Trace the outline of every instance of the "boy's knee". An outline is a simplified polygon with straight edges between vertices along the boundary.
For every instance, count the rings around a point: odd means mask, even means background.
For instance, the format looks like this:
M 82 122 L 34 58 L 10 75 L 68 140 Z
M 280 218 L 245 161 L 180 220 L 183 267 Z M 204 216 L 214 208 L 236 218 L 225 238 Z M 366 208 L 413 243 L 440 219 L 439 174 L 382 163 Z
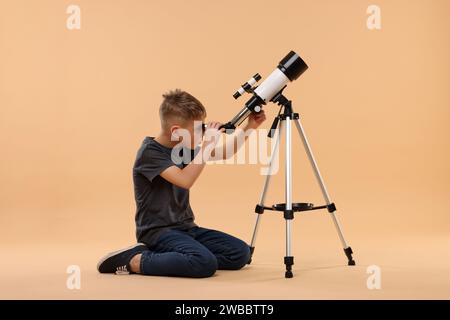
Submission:
M 231 269 L 238 270 L 242 268 L 249 262 L 251 254 L 250 249 L 250 247 L 243 241 L 241 241 L 239 246 L 236 247 L 236 251 L 234 255 L 233 254 L 234 258 L 231 265 L 228 267 Z
M 243 245 L 241 251 L 241 257 L 242 258 L 238 259 L 238 269 L 240 269 L 246 265 L 249 261 L 251 257 L 251 255 L 250 246 L 243 242 Z

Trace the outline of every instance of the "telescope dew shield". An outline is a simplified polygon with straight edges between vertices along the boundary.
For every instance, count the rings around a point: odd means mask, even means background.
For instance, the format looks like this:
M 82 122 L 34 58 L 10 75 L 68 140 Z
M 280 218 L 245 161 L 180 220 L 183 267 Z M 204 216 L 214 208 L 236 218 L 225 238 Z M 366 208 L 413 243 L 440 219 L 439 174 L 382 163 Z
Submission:
M 279 69 L 288 77 L 290 81 L 294 81 L 295 80 L 308 69 L 308 68 L 307 64 L 293 51 L 289 51 L 291 52 L 283 58 L 279 63 L 278 68 Z
M 283 89 L 288 83 L 295 80 L 304 72 L 308 69 L 307 64 L 294 51 L 290 51 L 279 63 L 276 69 L 258 86 L 253 91 L 253 95 L 246 103 L 244 108 L 229 122 L 221 126 L 221 128 L 230 129 L 234 129 L 238 126 L 249 116 L 251 112 L 258 112 L 261 110 L 261 106 L 264 105 Z M 239 96 L 246 91 L 248 91 L 243 88 L 245 84 L 234 95 Z

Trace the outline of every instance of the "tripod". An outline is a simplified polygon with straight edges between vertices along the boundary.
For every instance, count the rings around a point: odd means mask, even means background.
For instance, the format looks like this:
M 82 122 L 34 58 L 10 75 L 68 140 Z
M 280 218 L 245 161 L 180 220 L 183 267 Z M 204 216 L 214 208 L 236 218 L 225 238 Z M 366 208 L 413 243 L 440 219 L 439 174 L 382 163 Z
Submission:
M 275 145 L 272 151 L 269 168 L 259 202 L 256 206 L 255 211 L 257 215 L 256 223 L 254 229 L 251 244 L 251 256 L 248 265 L 252 261 L 259 224 L 264 210 L 283 211 L 286 224 L 286 255 L 284 258 L 284 263 L 286 267 L 285 278 L 293 278 L 292 267 L 294 260 L 292 253 L 291 239 L 292 237 L 292 221 L 294 217 L 294 212 L 298 212 L 310 210 L 327 209 L 334 223 L 348 261 L 348 265 L 356 265 L 352 257 L 352 249 L 347 243 L 344 237 L 338 220 L 335 214 L 336 206 L 331 200 L 320 173 L 299 118 L 298 114 L 293 112 L 292 106 L 292 102 L 282 95 L 282 90 L 269 101 L 276 103 L 281 106 L 278 114 L 275 118 L 268 136 L 272 138 L 274 130 L 278 132 L 276 139 Z M 315 206 L 311 203 L 292 203 L 292 160 L 291 145 L 292 139 L 291 124 L 293 120 L 296 125 L 317 180 L 320 186 L 326 205 Z M 269 185 L 273 167 L 273 163 L 279 147 L 280 140 L 283 130 L 285 130 L 285 203 L 276 204 L 270 207 L 264 205 L 266 195 Z M 283 113 L 280 112 L 284 109 Z

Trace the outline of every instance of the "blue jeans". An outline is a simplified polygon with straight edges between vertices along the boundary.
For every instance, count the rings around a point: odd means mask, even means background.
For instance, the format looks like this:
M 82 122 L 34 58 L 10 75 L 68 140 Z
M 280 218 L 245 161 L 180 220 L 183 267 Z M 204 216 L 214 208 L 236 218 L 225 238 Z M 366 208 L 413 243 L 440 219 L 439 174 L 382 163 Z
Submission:
M 230 270 L 237 270 L 246 265 L 250 258 L 250 247 L 242 240 L 220 231 L 195 226 L 185 231 L 171 229 L 161 234 L 154 245 L 142 253 L 140 267 L 141 273 L 146 275 L 192 277 L 199 278 L 212 276 L 217 269 Z

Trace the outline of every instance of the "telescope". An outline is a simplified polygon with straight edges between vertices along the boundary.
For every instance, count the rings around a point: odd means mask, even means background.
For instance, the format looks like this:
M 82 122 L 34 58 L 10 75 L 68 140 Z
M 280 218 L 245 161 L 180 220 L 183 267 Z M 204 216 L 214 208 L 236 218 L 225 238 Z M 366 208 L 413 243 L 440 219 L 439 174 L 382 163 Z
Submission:
M 291 82 L 296 79 L 309 68 L 295 51 L 290 51 L 279 63 L 276 69 L 258 86 L 255 85 L 261 78 L 260 74 L 256 74 L 240 87 L 233 95 L 235 100 L 246 93 L 252 94 L 251 98 L 245 103 L 245 107 L 229 122 L 222 126 L 227 133 L 233 132 L 252 112 L 256 113 L 260 112 L 263 106 L 269 102 L 280 106 L 278 114 L 274 119 L 268 138 L 276 137 L 275 144 L 271 151 L 270 164 L 261 194 L 259 203 L 255 207 L 256 221 L 250 246 L 250 258 L 247 264 L 251 263 L 255 248 L 256 238 L 261 218 L 266 210 L 282 212 L 286 223 L 286 254 L 284 258 L 284 263 L 286 267 L 285 278 L 293 278 L 292 267 L 294 263 L 294 257 L 292 253 L 292 222 L 295 213 L 320 209 L 327 209 L 334 223 L 350 267 L 356 264 L 352 256 L 353 252 L 344 237 L 338 218 L 335 214 L 336 206 L 332 201 L 325 185 L 309 143 L 304 129 L 301 123 L 299 114 L 294 111 L 291 100 L 286 97 L 283 93 L 284 88 Z M 325 201 L 325 204 L 317 206 L 308 202 L 294 202 L 292 198 L 292 124 L 297 129 Z M 285 139 L 284 147 L 285 161 L 285 202 L 267 206 L 265 203 L 274 164 L 280 147 L 281 137 Z
M 252 94 L 252 96 L 245 104 L 242 110 L 230 121 L 224 124 L 220 128 L 225 128 L 227 133 L 232 133 L 236 127 L 240 125 L 253 111 L 257 113 L 262 110 L 262 106 L 271 101 L 273 97 L 284 90 L 288 83 L 295 80 L 304 72 L 308 69 L 307 65 L 298 54 L 291 50 L 279 63 L 273 72 L 258 86 L 256 86 L 257 83 L 262 77 L 257 73 L 248 81 L 241 86 L 232 96 L 237 99 L 247 92 Z

